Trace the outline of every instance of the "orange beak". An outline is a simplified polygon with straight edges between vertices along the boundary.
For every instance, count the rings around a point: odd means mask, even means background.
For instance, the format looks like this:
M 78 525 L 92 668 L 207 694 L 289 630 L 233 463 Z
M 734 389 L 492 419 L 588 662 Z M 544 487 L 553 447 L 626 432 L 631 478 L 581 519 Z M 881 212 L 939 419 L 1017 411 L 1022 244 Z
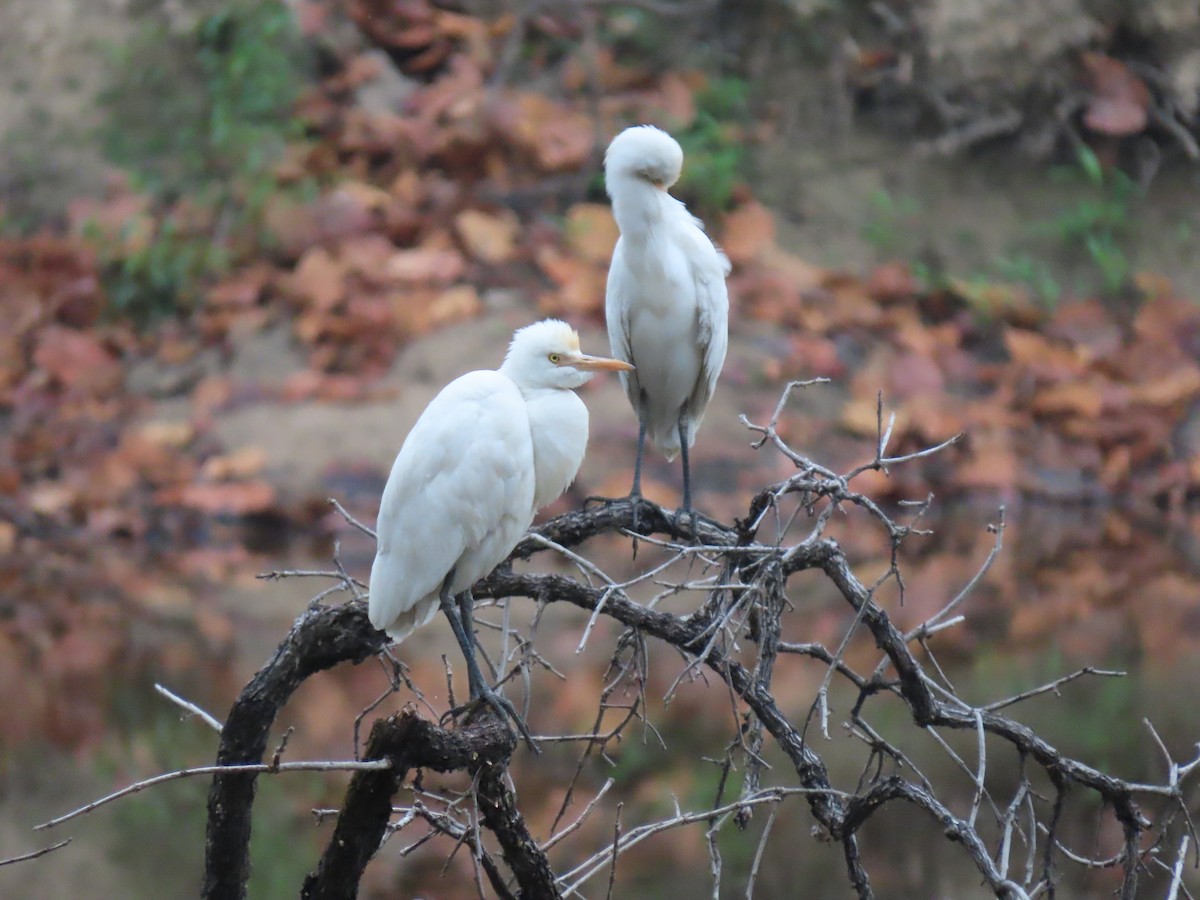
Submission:
M 635 367 L 629 363 L 616 359 L 579 354 L 568 358 L 567 363 L 576 368 L 589 371 L 632 371 Z

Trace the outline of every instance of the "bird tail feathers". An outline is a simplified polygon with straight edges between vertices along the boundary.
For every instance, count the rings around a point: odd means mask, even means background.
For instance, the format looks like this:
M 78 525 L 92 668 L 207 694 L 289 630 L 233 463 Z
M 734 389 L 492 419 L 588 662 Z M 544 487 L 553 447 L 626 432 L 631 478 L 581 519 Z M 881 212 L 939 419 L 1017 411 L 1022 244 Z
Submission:
M 400 643 L 415 630 L 428 623 L 436 614 L 440 605 L 438 596 L 434 594 L 421 599 L 411 608 L 403 612 L 384 629 L 392 640 L 396 643 Z
M 662 453 L 668 462 L 672 461 L 679 455 L 681 448 L 680 436 L 677 424 L 661 429 L 649 428 L 648 436 L 653 445 Z M 694 444 L 696 432 L 696 423 L 692 423 L 687 426 L 687 437 L 689 450 Z

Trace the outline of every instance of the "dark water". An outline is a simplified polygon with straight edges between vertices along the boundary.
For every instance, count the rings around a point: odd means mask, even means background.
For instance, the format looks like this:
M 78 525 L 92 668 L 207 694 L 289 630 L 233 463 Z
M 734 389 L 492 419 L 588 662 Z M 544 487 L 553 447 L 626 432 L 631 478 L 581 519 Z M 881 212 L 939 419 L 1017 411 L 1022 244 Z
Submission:
M 1189 524 L 1095 508 L 1070 510 L 1027 506 L 1010 510 L 1004 551 L 963 609 L 968 621 L 935 640 L 935 653 L 962 697 L 980 704 L 1017 693 L 1087 665 L 1128 671 L 1126 678 L 1085 678 L 1011 710 L 1065 753 L 1125 778 L 1162 780 L 1166 764 L 1142 719 L 1149 719 L 1178 760 L 1187 761 L 1200 735 L 1200 710 L 1191 697 L 1200 670 L 1197 562 Z M 192 897 L 201 876 L 206 780 L 193 778 L 142 792 L 47 833 L 33 835 L 29 827 L 141 777 L 211 761 L 217 736 L 153 693 L 159 680 L 221 716 L 240 686 L 264 659 L 313 591 L 309 582 L 255 583 L 243 572 L 230 584 L 213 588 L 233 626 L 233 640 L 222 653 L 194 652 L 184 665 L 145 651 L 136 665 L 117 665 L 91 697 L 103 724 L 82 740 L 49 730 L 9 734 L 0 764 L 0 843 L 8 856 L 72 836 L 74 844 L 42 860 L 0 869 L 0 896 L 70 897 L 85 883 L 93 896 Z M 701 757 L 721 758 L 733 730 L 727 700 L 713 701 L 718 685 L 691 684 L 666 708 L 660 699 L 683 666 L 676 654 L 651 649 L 650 714 L 667 747 L 639 734 L 612 751 L 612 762 L 588 761 L 579 779 L 576 813 L 607 777 L 616 779 L 610 803 L 597 808 L 594 825 L 556 853 L 554 863 L 566 867 L 609 841 L 618 799 L 626 829 L 669 811 L 673 794 L 684 809 L 700 809 L 716 795 L 718 769 Z M 253 898 L 291 897 L 331 831 L 314 827 L 311 808 L 337 804 L 347 776 L 294 774 L 262 779 L 255 823 Z M 988 897 L 962 851 L 946 842 L 935 822 L 899 805 L 875 818 L 861 833 L 863 849 L 879 897 Z M 968 507 L 933 524 L 937 533 L 902 558 L 908 585 L 904 608 L 884 597 L 896 619 L 907 626 L 944 604 L 981 564 L 993 540 L 984 527 L 995 515 L 988 507 Z M 587 618 L 571 610 L 549 610 L 539 634 L 539 647 L 568 677 L 564 684 L 549 676 L 535 683 L 543 698 L 531 715 L 534 731 L 583 730 L 615 635 L 612 628 L 597 627 L 584 654 L 574 654 Z M 812 820 L 801 798 L 782 804 L 759 862 L 756 895 L 829 898 L 848 896 L 839 850 L 811 836 Z M 288 759 L 350 757 L 350 721 L 384 686 L 380 669 L 370 664 L 321 675 L 304 686 L 278 723 L 297 727 Z M 694 825 L 654 838 L 621 858 L 616 895 L 656 897 L 709 896 L 712 887 L 702 825 Z M 867 718 L 940 787 L 951 810 L 966 814 L 974 786 L 932 739 L 913 729 L 900 703 L 881 700 L 867 706 Z M 373 865 L 368 896 L 469 896 L 470 872 L 457 864 L 440 880 L 447 843 L 401 862 L 396 839 Z M 580 751 L 552 746 L 535 767 L 520 754 L 514 775 L 534 827 L 548 823 Z M 835 644 L 847 622 L 839 600 L 814 579 L 802 574 L 792 584 L 794 638 Z M 842 725 L 854 697 L 835 686 L 828 738 L 810 735 L 837 785 L 852 790 L 868 756 Z M 1119 848 L 1119 828 L 1091 797 L 1075 792 L 1064 815 L 1063 840 L 1079 853 L 1109 854 Z M 768 816 L 760 810 L 744 833 L 730 823 L 720 833 L 725 896 L 741 896 Z M 444 692 L 439 654 L 453 656 L 452 644 L 436 625 L 400 653 L 435 704 Z M 781 705 L 801 719 L 824 672 L 816 663 L 786 658 L 777 679 Z M 988 740 L 987 788 L 1001 808 L 1011 799 L 1019 760 L 999 742 Z M 1118 884 L 1112 871 L 1063 866 L 1063 896 L 1104 897 Z M 309 537 L 271 547 L 278 557 L 254 559 L 257 568 L 327 566 Z M 865 577 L 885 562 L 866 540 L 856 548 L 853 522 L 842 537 Z M 369 546 L 344 534 L 343 558 L 352 573 L 369 566 Z M 862 640 L 847 655 L 854 666 L 870 669 L 878 653 Z M 767 783 L 789 784 L 787 763 L 770 751 Z M 970 767 L 976 764 L 974 735 L 947 738 Z M 624 542 L 588 547 L 594 559 L 628 556 Z M 1141 896 L 1161 896 L 1167 881 L 1151 870 Z M 604 895 L 606 873 L 582 888 L 587 896 Z M 1024 848 L 1017 847 L 1014 872 L 1025 865 Z M 663 853 L 682 861 L 663 872 Z M 689 599 L 664 600 L 686 609 Z

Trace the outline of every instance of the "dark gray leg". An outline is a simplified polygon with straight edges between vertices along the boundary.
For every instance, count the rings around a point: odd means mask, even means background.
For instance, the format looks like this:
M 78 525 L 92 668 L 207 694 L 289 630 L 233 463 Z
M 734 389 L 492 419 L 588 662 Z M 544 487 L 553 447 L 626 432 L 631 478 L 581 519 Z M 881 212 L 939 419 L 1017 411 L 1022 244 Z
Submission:
M 630 500 L 633 506 L 631 530 L 636 532 L 638 528 L 640 504 L 642 498 L 641 487 L 641 477 L 647 428 L 644 414 L 639 414 L 639 428 L 633 485 L 630 494 Z
M 682 508 L 684 512 L 688 513 L 692 512 L 691 503 L 689 453 L 687 434 L 687 415 L 685 409 L 681 409 L 678 421 L 678 429 L 681 445 L 681 455 L 683 475 L 683 499 Z
M 475 665 L 468 665 L 469 688 L 470 700 L 476 700 L 482 695 L 482 690 L 488 683 L 482 674 L 477 661 L 473 623 L 473 596 L 469 588 L 457 595 L 458 610 L 464 633 L 471 646 L 471 658 Z
M 439 592 L 440 606 L 450 623 L 467 665 L 470 698 L 472 702 L 479 700 L 486 702 L 502 717 L 511 719 L 528 746 L 536 753 L 540 752 L 523 720 L 511 702 L 494 691 L 483 676 L 476 659 L 472 619 L 473 597 L 468 589 L 459 595 L 457 609 L 450 591 L 454 570 L 450 570 Z M 464 707 L 450 711 L 455 714 Z
M 450 591 L 450 585 L 455 573 L 453 568 L 443 582 L 439 594 L 440 606 L 451 626 L 467 665 L 470 699 L 474 701 L 479 695 L 476 689 L 485 683 L 479 670 L 474 651 L 474 640 L 470 630 L 470 619 L 466 618 L 466 624 L 460 614 L 460 610 L 469 616 L 469 599 L 460 606 L 456 606 Z M 468 597 L 470 592 L 464 592 Z

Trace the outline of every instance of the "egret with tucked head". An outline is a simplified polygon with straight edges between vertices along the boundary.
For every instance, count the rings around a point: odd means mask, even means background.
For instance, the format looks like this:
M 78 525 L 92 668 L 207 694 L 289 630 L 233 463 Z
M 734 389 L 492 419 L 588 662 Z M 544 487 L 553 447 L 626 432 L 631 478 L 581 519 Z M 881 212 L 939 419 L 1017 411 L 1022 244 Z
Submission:
M 525 534 L 537 510 L 559 497 L 573 480 L 584 457 L 588 434 L 588 412 L 574 392 L 600 370 L 631 370 L 627 362 L 582 354 L 577 333 L 563 321 L 547 320 L 517 330 L 500 369 L 470 372 L 449 383 L 429 404 L 405 439 L 384 489 L 377 524 L 377 549 L 369 584 L 369 619 L 398 642 L 431 619 L 440 605 L 466 658 L 471 700 L 482 699 L 512 719 L 532 748 L 534 743 L 511 703 L 496 693 L 483 677 L 475 658 L 471 586 L 502 562 Z
M 714 389 L 727 352 L 728 298 L 725 280 L 730 263 L 705 234 L 702 223 L 666 191 L 682 174 L 683 150 L 673 138 L 656 127 L 645 125 L 625 129 L 609 145 L 604 161 L 606 186 L 620 232 L 608 276 L 606 298 L 607 326 L 613 355 L 637 367 L 620 377 L 640 422 L 632 495 L 635 505 L 641 496 L 641 471 L 647 435 L 669 461 L 682 454 L 684 512 L 691 511 L 691 487 L 688 453 Z

